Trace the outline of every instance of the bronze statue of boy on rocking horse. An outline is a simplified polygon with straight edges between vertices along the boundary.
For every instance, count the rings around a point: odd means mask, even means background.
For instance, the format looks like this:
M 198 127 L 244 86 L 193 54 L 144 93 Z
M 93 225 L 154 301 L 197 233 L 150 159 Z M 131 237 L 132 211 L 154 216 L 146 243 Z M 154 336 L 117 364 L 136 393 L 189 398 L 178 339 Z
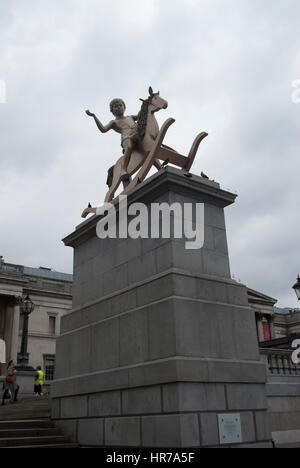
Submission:
M 110 110 L 116 118 L 105 125 L 102 124 L 96 115 L 87 110 L 87 115 L 93 117 L 99 130 L 104 133 L 112 129 L 121 134 L 121 145 L 123 149 L 123 156 L 121 156 L 114 166 L 109 169 L 107 182 L 109 189 L 105 198 L 105 202 L 111 202 L 117 189 L 122 181 L 124 190 L 121 194 L 125 194 L 138 183 L 144 180 L 153 164 L 159 171 L 162 167 L 160 160 L 165 161 L 180 167 L 185 173 L 190 170 L 200 143 L 208 134 L 205 132 L 200 133 L 196 138 L 187 157 L 180 154 L 171 148 L 162 143 L 169 126 L 175 122 L 173 118 L 166 119 L 160 130 L 154 113 L 162 109 L 166 109 L 168 105 L 167 101 L 160 97 L 159 92 L 154 93 L 151 87 L 149 87 L 149 97 L 145 100 L 141 99 L 142 103 L 141 109 L 138 115 L 126 116 L 124 115 L 126 107 L 123 99 L 113 99 L 110 104 Z M 86 217 L 90 213 L 96 213 L 97 208 L 87 207 L 82 214 L 82 217 Z M 137 172 L 136 176 L 132 180 L 132 175 Z

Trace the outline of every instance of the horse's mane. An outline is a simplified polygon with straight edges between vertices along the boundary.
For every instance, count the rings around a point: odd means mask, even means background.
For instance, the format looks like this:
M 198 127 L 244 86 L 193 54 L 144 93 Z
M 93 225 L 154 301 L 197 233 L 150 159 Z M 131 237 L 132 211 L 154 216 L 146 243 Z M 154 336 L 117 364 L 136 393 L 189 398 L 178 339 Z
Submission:
M 140 111 L 138 115 L 137 125 L 137 129 L 139 140 L 142 141 L 145 135 L 146 128 L 147 122 L 148 109 L 150 102 L 151 104 L 152 96 L 149 96 L 147 100 L 142 100 L 142 105 Z

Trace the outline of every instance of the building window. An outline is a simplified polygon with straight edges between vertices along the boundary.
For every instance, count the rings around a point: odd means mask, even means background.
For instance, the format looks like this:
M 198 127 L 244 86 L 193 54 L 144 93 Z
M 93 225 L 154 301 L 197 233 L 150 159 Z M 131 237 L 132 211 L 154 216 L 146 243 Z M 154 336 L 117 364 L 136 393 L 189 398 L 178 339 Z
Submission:
M 51 334 L 55 334 L 56 332 L 56 317 L 54 316 L 49 316 L 49 333 Z
M 55 356 L 44 356 L 44 363 L 45 375 L 45 379 L 46 381 L 50 381 L 54 379 L 55 360 Z

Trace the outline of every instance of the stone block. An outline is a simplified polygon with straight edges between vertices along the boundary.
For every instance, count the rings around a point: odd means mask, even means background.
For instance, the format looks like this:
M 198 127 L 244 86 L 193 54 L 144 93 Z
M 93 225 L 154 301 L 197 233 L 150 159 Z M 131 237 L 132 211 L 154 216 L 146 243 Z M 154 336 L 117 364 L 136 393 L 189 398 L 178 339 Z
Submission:
M 157 272 L 156 258 L 155 251 L 149 251 L 142 256 L 134 259 L 128 263 L 128 284 L 132 285 L 148 278 L 155 275 Z
M 283 431 L 276 431 L 272 432 L 272 438 L 274 441 L 276 447 L 281 448 L 300 448 L 300 430 L 285 430 Z
M 119 291 L 127 287 L 132 282 L 128 280 L 129 271 L 128 273 L 129 267 L 127 263 L 120 265 L 111 270 L 104 273 L 103 276 L 103 295 L 106 295 L 116 291 Z M 133 260 L 133 262 L 137 263 L 137 260 Z M 98 288 L 98 283 L 97 286 Z
M 72 419 L 66 420 L 58 419 L 60 420 L 55 420 L 55 426 L 61 429 L 63 435 L 69 437 L 71 441 L 77 442 L 77 419 L 71 420 Z
M 197 298 L 197 287 L 198 279 L 192 276 L 188 275 L 181 274 L 175 273 L 177 274 L 172 274 L 171 278 L 168 280 L 171 280 L 173 284 L 174 295 L 179 296 L 191 298 Z
M 180 415 L 146 416 L 142 417 L 142 443 L 143 447 L 199 447 L 200 443 L 199 436 L 199 427 L 197 414 L 182 414 Z
M 296 411 L 300 412 L 300 396 L 278 397 L 273 397 L 273 396 L 268 398 L 268 410 L 271 412 L 296 412 Z
M 98 447 L 103 446 L 104 442 L 104 419 L 92 419 L 80 419 L 78 422 L 78 443 L 83 446 L 94 446 Z
M 233 307 L 233 330 L 234 336 L 238 336 L 240 338 L 236 342 L 236 356 L 241 360 L 248 360 L 259 361 L 260 359 L 259 350 L 257 344 L 257 331 L 256 326 L 255 315 L 253 310 L 249 308 Z
M 284 376 L 285 382 L 274 382 L 270 383 L 269 380 L 266 386 L 266 390 L 268 398 L 269 397 L 290 397 L 294 396 L 295 397 L 300 396 L 300 387 L 299 383 L 290 383 L 290 376 Z M 282 376 L 278 377 L 282 379 Z M 272 378 L 274 378 L 273 375 Z M 297 378 L 298 380 L 298 375 Z
M 146 361 L 148 357 L 148 322 L 147 309 L 133 311 L 119 317 L 120 327 L 119 343 L 120 349 L 120 365 L 122 366 L 134 364 L 140 362 Z
M 248 305 L 247 288 L 243 285 L 239 284 L 235 284 L 231 282 L 227 284 L 227 290 L 228 302 L 233 305 L 239 305 L 248 307 Z
M 115 416 L 121 414 L 121 394 L 119 390 L 114 392 L 102 392 L 97 394 L 93 394 L 89 396 L 88 401 L 88 417 L 105 416 Z
M 179 240 L 173 240 L 173 266 L 189 272 L 194 272 L 199 273 L 203 272 L 203 248 L 195 250 L 191 249 L 186 249 L 185 243 Z
M 162 413 L 161 390 L 160 386 L 150 386 L 152 387 L 126 390 L 122 391 L 122 411 L 123 415 L 138 414 Z
M 253 413 L 251 412 L 241 412 L 240 415 L 241 420 L 242 436 L 242 441 L 245 442 L 253 442 L 256 440 L 256 436 L 255 429 Z
M 91 327 L 85 327 L 67 335 L 65 341 L 65 346 L 67 343 L 67 347 L 65 347 L 65 356 L 68 361 L 68 375 L 72 375 L 74 373 L 79 375 L 88 372 L 90 369 L 91 364 L 90 360 L 91 354 Z M 70 349 L 72 351 L 70 354 Z
M 205 249 L 214 250 L 215 246 L 214 237 L 214 228 L 210 226 L 206 225 L 205 224 L 204 231 L 204 244 L 203 246 Z
M 127 387 L 136 387 L 140 386 L 155 385 L 168 382 L 173 382 L 178 380 L 178 362 L 171 357 L 169 358 L 160 360 L 155 362 L 143 363 L 139 365 L 133 366 L 128 369 L 128 383 Z
M 155 260 L 157 268 L 157 272 L 159 273 L 169 269 L 172 268 L 174 264 L 173 259 L 173 247 L 174 249 L 173 242 L 169 241 L 158 247 L 155 250 Z
M 105 445 L 108 446 L 138 447 L 141 445 L 140 422 L 140 417 L 127 417 L 119 418 L 109 418 L 105 419 Z
M 208 250 L 203 248 L 202 251 L 202 269 L 203 273 L 222 277 L 227 278 L 231 277 L 230 273 L 229 260 L 227 255 L 219 253 L 220 252 Z
M 137 306 L 141 306 L 149 304 L 155 302 L 173 295 L 174 288 L 172 279 L 173 275 L 169 274 L 168 275 L 154 279 L 153 279 L 146 283 L 136 288 L 137 302 Z
M 198 301 L 175 299 L 174 306 L 176 329 L 176 351 L 178 355 L 184 356 L 207 357 L 211 358 L 220 356 L 220 344 L 221 335 L 219 329 L 221 325 L 217 317 L 220 313 L 220 308 L 210 304 L 205 304 Z M 230 351 L 230 356 L 234 355 L 232 340 L 227 342 L 227 348 L 225 345 L 224 349 L 227 355 Z M 230 333 L 230 328 L 227 322 L 227 328 Z M 226 318 L 230 319 L 230 313 Z
M 75 397 L 66 398 L 62 398 L 61 401 L 61 418 L 64 419 L 72 418 L 70 419 L 87 417 L 87 396 L 73 396 Z
M 270 427 L 271 432 L 277 431 L 290 430 L 300 430 L 300 410 L 295 412 L 279 412 L 275 413 L 268 412 L 268 419 Z
M 91 350 L 89 358 L 91 361 L 91 370 L 100 370 L 118 367 L 119 365 L 119 351 L 120 347 L 119 336 L 119 318 L 114 318 L 99 323 L 91 327 L 90 340 L 90 350 Z
M 265 395 L 265 386 L 261 384 L 228 384 L 226 386 L 228 405 L 228 410 L 251 410 L 266 409 L 267 403 Z
M 60 399 L 56 399 L 52 398 L 51 401 L 51 417 L 52 419 L 56 419 L 60 418 Z
M 224 230 L 225 230 L 225 221 L 223 209 L 217 206 L 212 205 L 207 203 L 206 205 L 205 203 L 205 224 L 210 226 Z
M 228 250 L 226 233 L 225 229 L 220 229 L 216 227 L 215 227 L 211 229 L 213 230 L 214 245 L 214 250 L 219 253 L 224 255 L 228 255 Z
M 273 447 L 271 440 L 270 442 L 258 442 L 242 444 L 234 445 L 230 446 L 230 448 L 247 449 L 272 449 Z
M 200 411 L 209 411 L 213 410 L 217 411 L 226 410 L 225 391 L 224 384 L 182 383 L 173 383 L 175 384 L 163 385 L 163 408 L 165 413 L 187 412 L 191 411 L 195 412 Z
M 254 413 L 254 418 L 256 430 L 257 438 L 258 441 L 263 440 L 270 440 L 270 427 L 268 415 L 267 411 L 259 411 Z
M 149 352 L 148 359 L 151 360 L 160 359 L 175 355 L 176 338 L 175 333 L 173 302 L 172 300 L 167 300 L 148 306 L 148 342 Z
M 201 413 L 199 416 L 200 424 L 201 442 L 201 446 L 213 446 L 219 444 L 219 438 L 218 419 L 216 413 Z

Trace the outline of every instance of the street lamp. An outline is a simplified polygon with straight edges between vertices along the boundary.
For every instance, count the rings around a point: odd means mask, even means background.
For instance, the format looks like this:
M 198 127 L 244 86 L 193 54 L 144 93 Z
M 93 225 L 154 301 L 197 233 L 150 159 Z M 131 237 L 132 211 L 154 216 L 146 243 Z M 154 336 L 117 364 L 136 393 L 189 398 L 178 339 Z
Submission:
M 300 299 L 300 277 L 298 274 L 297 281 L 293 287 L 293 288 L 295 291 L 296 295 L 299 301 Z
M 30 313 L 34 310 L 34 304 L 28 295 L 24 298 L 18 298 L 18 302 L 20 306 L 20 311 L 23 316 L 23 328 L 22 333 L 21 350 L 17 357 L 17 364 L 16 369 L 21 370 L 31 371 L 34 369 L 28 365 L 29 355 L 27 351 L 28 339 L 28 325 L 29 317 Z

